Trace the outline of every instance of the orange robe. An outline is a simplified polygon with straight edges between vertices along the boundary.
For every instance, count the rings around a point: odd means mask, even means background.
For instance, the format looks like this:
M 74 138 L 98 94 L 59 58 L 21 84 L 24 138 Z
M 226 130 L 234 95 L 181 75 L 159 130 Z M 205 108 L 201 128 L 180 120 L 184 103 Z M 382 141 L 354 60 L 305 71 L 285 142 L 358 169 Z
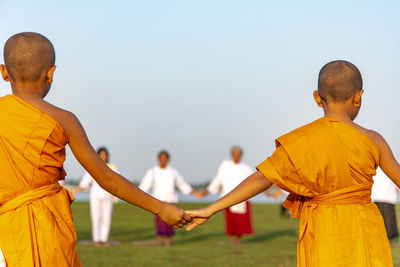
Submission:
M 346 123 L 333 119 L 324 117 L 289 133 L 276 140 L 277 150 L 256 168 L 273 183 L 291 193 L 283 205 L 292 210 L 293 217 L 300 218 L 299 231 L 299 239 L 297 247 L 297 258 L 298 266 L 316 267 L 345 266 L 353 267 L 366 266 L 393 266 L 390 246 L 386 234 L 382 217 L 375 204 L 371 203 L 370 195 L 373 182 L 372 178 L 379 163 L 379 150 L 373 142 L 365 135 Z
M 7 266 L 82 266 L 76 251 L 76 245 L 77 235 L 73 224 L 70 204 L 73 200 L 72 195 L 64 188 L 59 186 L 58 180 L 65 178 L 63 163 L 65 159 L 65 146 L 68 140 L 62 127 L 50 116 L 13 95 L 9 95 L 0 98 L 0 248 L 3 253 Z

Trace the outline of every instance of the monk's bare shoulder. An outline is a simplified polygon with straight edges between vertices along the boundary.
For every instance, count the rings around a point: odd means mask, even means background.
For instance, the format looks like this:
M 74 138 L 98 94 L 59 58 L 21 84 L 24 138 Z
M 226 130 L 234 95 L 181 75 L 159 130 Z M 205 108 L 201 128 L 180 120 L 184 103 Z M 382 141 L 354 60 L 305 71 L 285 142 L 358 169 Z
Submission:
M 389 149 L 389 147 L 387 143 L 381 134 L 380 134 L 376 131 L 369 129 L 367 129 L 361 126 L 356 124 L 356 127 L 363 133 L 378 147 L 381 152 L 385 150 Z
M 58 122 L 64 129 L 67 135 L 69 136 L 79 129 L 81 129 L 81 125 L 77 117 L 71 112 L 51 104 L 43 100 L 40 104 L 40 108 Z

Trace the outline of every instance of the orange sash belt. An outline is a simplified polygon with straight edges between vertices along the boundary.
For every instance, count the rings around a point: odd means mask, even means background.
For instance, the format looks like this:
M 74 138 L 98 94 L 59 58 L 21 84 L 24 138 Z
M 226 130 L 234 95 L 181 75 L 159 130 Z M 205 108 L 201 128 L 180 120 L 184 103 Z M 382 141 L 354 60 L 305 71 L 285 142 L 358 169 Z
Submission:
M 367 204 L 371 202 L 371 191 L 372 183 L 362 183 L 364 184 L 357 185 L 350 187 L 345 188 L 325 194 L 320 195 L 312 197 L 306 197 L 295 194 L 289 194 L 289 195 L 283 204 L 284 207 L 292 211 L 292 217 L 300 218 L 302 211 L 304 206 L 309 206 L 317 204 L 334 204 L 338 205 L 353 204 Z
M 0 206 L 0 215 L 1 215 L 7 212 L 29 204 L 35 201 L 44 197 L 53 195 L 61 191 L 62 190 L 66 190 L 66 189 L 62 187 L 57 183 L 54 184 L 45 186 L 32 190 L 28 191 L 12 199 Z
M 283 204 L 284 207 L 292 211 L 292 217 L 301 218 L 299 228 L 299 242 L 301 241 L 308 226 L 312 228 L 312 223 L 309 219 L 311 212 L 320 205 L 335 205 L 358 204 L 366 204 L 371 203 L 371 191 L 372 183 L 364 183 L 359 185 L 358 185 L 341 189 L 333 192 L 312 197 L 306 197 L 294 194 L 290 194 L 287 198 Z

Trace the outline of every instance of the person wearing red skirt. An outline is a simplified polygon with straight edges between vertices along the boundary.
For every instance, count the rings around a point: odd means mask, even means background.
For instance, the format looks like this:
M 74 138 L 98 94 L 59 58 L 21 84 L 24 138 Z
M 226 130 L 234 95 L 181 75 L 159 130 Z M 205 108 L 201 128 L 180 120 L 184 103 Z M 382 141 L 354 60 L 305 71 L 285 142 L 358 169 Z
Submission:
M 233 237 L 237 236 L 237 240 L 240 244 L 240 239 L 242 235 L 248 234 L 252 234 L 253 232 L 253 228 L 251 214 L 251 208 L 250 203 L 251 202 L 247 201 L 245 202 L 246 208 L 246 212 L 242 214 L 240 213 L 236 213 L 232 212 L 229 208 L 225 210 L 225 215 L 226 235 L 231 236 L 233 240 L 232 241 L 236 240 Z
M 231 160 L 225 160 L 221 163 L 216 176 L 209 185 L 203 195 L 204 196 L 208 195 L 209 193 L 216 194 L 220 193 L 221 197 L 228 193 L 254 172 L 248 164 L 241 162 L 243 151 L 240 147 L 234 146 L 231 150 Z M 251 208 L 249 201 L 240 203 L 225 210 L 225 232 L 230 238 L 232 244 L 236 245 L 241 243 L 242 236 L 246 234 L 252 234 L 253 230 Z

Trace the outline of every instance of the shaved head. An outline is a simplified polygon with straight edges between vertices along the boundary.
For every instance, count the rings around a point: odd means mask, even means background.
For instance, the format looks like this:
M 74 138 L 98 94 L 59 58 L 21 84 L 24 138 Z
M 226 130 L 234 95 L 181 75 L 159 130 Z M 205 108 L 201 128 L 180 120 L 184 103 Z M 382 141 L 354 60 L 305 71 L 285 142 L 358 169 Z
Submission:
M 13 80 L 25 82 L 34 81 L 38 80 L 43 73 L 48 71 L 55 63 L 55 52 L 52 43 L 45 37 L 37 33 L 29 32 L 24 32 L 14 35 L 8 39 L 4 47 L 4 60 L 8 73 Z
M 341 60 L 333 61 L 325 65 L 321 70 L 319 74 L 318 83 L 318 93 L 325 101 L 344 102 L 351 98 L 355 93 L 361 90 L 363 85 L 361 73 L 356 66 L 349 62 Z

